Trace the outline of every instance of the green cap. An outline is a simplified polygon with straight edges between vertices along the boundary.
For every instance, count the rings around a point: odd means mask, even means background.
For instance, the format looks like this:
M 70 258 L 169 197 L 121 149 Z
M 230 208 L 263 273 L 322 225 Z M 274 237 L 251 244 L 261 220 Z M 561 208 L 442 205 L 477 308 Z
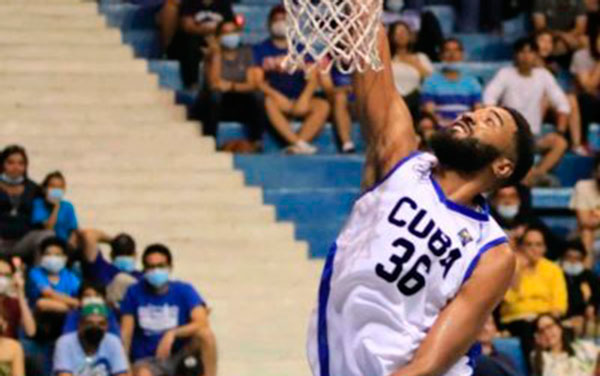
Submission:
M 90 315 L 98 315 L 103 317 L 108 318 L 109 313 L 108 308 L 105 304 L 97 303 L 90 303 L 92 304 L 87 304 L 82 307 L 81 312 L 82 317 L 86 317 Z

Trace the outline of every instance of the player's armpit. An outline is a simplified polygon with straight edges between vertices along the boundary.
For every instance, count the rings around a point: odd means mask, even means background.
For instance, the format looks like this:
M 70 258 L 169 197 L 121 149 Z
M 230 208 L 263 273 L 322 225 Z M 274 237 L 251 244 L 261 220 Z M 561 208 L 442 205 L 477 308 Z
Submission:
M 367 159 L 366 163 L 376 170 L 376 180 L 380 179 L 395 166 L 397 162 L 417 149 L 418 143 L 413 126 L 413 121 L 407 106 L 395 87 L 391 65 L 391 58 L 387 39 L 384 27 L 380 26 L 378 38 L 378 51 L 383 64 L 383 69 L 379 71 L 368 70 L 363 73 L 355 73 L 354 78 L 354 87 L 363 134 L 366 140 L 367 148 L 374 152 L 366 154 L 373 156 Z
M 508 245 L 500 245 L 486 252 L 481 258 L 472 275 L 459 292 L 455 299 L 450 302 L 440 315 L 417 351 L 411 363 L 391 375 L 392 376 L 438 376 L 443 374 L 463 356 L 464 356 L 475 341 L 485 322 L 496 306 L 502 299 L 510 284 L 515 270 L 516 262 L 515 256 Z

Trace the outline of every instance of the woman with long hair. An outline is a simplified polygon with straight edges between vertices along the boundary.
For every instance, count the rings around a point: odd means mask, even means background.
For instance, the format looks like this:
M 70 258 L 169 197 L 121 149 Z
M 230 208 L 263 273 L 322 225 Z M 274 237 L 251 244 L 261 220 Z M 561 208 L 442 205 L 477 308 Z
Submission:
M 6 321 L 3 308 L 0 306 L 0 376 L 25 376 L 24 354 L 23 349 L 19 342 L 5 334 L 7 329 L 8 324 Z

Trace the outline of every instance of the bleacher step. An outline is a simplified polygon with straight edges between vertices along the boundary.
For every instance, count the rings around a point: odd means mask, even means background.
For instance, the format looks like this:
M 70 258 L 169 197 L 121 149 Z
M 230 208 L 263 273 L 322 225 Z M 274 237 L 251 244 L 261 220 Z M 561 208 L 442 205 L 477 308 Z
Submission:
M 124 80 L 124 75 L 120 73 L 108 73 L 88 72 L 84 74 L 63 73 L 55 72 L 51 75 L 44 73 L 37 73 L 33 72 L 25 73 L 17 73 L 13 72 L 9 74 L 0 72 L 0 89 L 13 88 L 24 88 L 41 90 L 72 89 L 81 89 L 85 88 L 91 91 L 98 89 L 103 90 L 115 89 L 117 87 L 124 89 L 128 89 L 132 87 L 138 88 L 140 91 L 152 89 L 158 89 L 158 79 L 155 75 L 130 74 Z
M 150 106 L 98 106 L 78 105 L 74 106 L 64 105 L 59 108 L 52 105 L 41 105 L 33 103 L 29 103 L 16 106 L 0 105 L 0 113 L 14 121 L 21 122 L 38 122 L 41 124 L 55 121 L 88 122 L 98 124 L 123 122 L 123 119 L 127 119 L 127 123 L 146 122 L 155 122 L 159 121 L 172 122 L 176 120 L 184 120 L 186 117 L 185 109 L 181 107 L 169 106 L 156 107 Z
M 106 22 L 100 17 L 96 15 L 92 15 L 84 17 L 35 17 L 35 22 L 30 22 L 31 18 L 31 15 L 21 13 L 17 13 L 3 19 L 0 26 L 0 30 L 11 29 L 21 29 L 34 30 L 38 29 L 43 30 L 77 30 L 77 32 L 84 32 L 87 30 L 97 30 L 106 28 Z
M 54 17 L 65 18 L 87 16 L 99 17 L 97 3 L 91 2 L 76 4 L 54 4 L 50 2 L 40 3 L 25 1 L 20 2 L 15 1 L 7 3 L 0 3 L 0 15 L 3 19 L 10 17 L 15 14 L 25 15 L 31 17 L 29 22 L 34 23 L 37 17 Z
M 89 74 L 89 72 L 100 72 L 130 74 L 141 73 L 147 73 L 147 66 L 146 62 L 142 60 L 132 59 L 128 61 L 79 61 L 71 59 L 59 60 L 46 60 L 12 59 L 2 59 L 0 62 L 0 72 L 5 73 L 34 73 L 38 72 L 51 73 L 70 73 Z
M 83 45 L 78 47 L 60 45 L 42 46 L 33 44 L 15 45 L 12 44 L 6 47 L 0 47 L 0 58 L 7 59 L 30 59 L 37 58 L 45 61 L 52 60 L 60 60 L 69 59 L 79 61 L 110 61 L 123 62 L 134 57 L 133 50 L 129 47 L 120 45 L 88 46 Z
M 8 90 L 0 92 L 0 105 L 7 104 L 29 103 L 34 102 L 38 104 L 51 104 L 60 105 L 64 104 L 105 105 L 161 105 L 174 103 L 175 97 L 173 92 L 164 90 L 158 90 L 138 92 L 132 90 L 120 92 L 117 96 L 107 92 L 83 90 L 58 91 L 46 91 L 41 93 L 36 90 L 23 90 Z
M 98 31 L 94 31 L 79 33 L 71 33 L 67 31 L 37 30 L 26 30 L 20 31 L 8 30 L 0 33 L 0 44 L 5 45 L 21 45 L 25 44 L 42 45 L 48 45 L 59 44 L 73 46 L 83 45 L 87 46 L 104 45 L 117 45 L 121 43 L 121 36 L 118 31 L 109 29 Z M 3 17 L 2 8 L 0 6 L 0 17 Z
M 63 122 L 52 121 L 45 123 L 46 127 L 39 129 L 39 123 L 13 121 L 9 119 L 0 119 L 0 137 L 6 137 L 21 140 L 34 142 L 39 139 L 58 137 L 63 140 L 74 142 L 95 137 L 102 137 L 103 139 L 118 138 L 127 140 L 133 138 L 141 141 L 146 140 L 162 140 L 186 138 L 194 136 L 200 136 L 200 124 L 195 122 L 151 122 L 122 124 L 114 123 L 102 124 L 102 128 L 90 127 L 89 123 Z M 208 142 L 214 147 L 214 139 L 205 136 L 202 140 Z

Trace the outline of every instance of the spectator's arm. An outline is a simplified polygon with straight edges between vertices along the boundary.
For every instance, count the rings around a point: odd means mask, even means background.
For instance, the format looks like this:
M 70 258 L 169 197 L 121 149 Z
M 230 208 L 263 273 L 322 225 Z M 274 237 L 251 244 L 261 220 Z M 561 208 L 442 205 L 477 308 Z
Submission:
M 58 215 L 58 213 L 60 209 L 61 204 L 62 203 L 58 202 L 57 203 L 53 203 L 52 208 L 50 215 L 47 220 L 43 223 L 45 229 L 49 229 L 50 230 L 54 229 L 55 226 L 57 221 Z
M 537 13 L 533 13 L 532 19 L 535 32 L 536 31 L 538 31 L 546 29 L 547 23 L 546 17 L 543 13 L 539 13 L 535 12 Z
M 498 72 L 488 84 L 483 92 L 483 104 L 487 106 L 491 106 L 498 105 L 506 87 L 507 80 L 504 76 L 503 70 Z
M 600 63 L 597 63 L 592 71 L 585 71 L 577 73 L 576 77 L 578 82 L 583 89 L 589 94 L 595 95 L 597 92 L 600 85 Z
M 99 230 L 95 229 L 86 229 L 81 231 L 81 233 L 84 243 L 84 247 L 83 252 L 85 260 L 89 263 L 95 262 L 97 258 L 100 251 L 97 245 L 102 242 L 109 242 L 113 239 L 103 232 Z
M 205 367 L 205 376 L 216 376 L 217 351 L 216 344 L 216 339 L 212 330 L 210 327 L 208 316 L 208 310 L 203 306 L 198 306 L 192 310 L 189 324 L 177 328 L 173 330 L 175 338 L 188 338 L 197 335 L 201 342 L 202 350 L 202 360 Z
M 22 347 L 19 343 L 15 343 L 15 351 L 13 359 L 11 364 L 12 368 L 11 372 L 11 376 L 25 376 L 25 363 L 24 352 Z
M 216 29 L 216 23 L 212 22 L 204 22 L 200 23 L 196 22 L 193 16 L 183 16 L 181 22 L 181 27 L 183 31 L 189 34 L 204 36 L 210 35 L 215 33 Z
M 554 77 L 549 72 L 545 72 L 545 91 L 550 101 L 550 102 L 557 111 L 556 128 L 561 133 L 566 133 L 568 126 L 568 118 L 571 111 L 570 105 L 567 97 L 562 89 Z
M 209 55 L 206 60 L 207 64 L 207 79 L 209 86 L 211 90 L 220 91 L 227 91 L 231 90 L 231 82 L 226 80 L 222 79 L 221 74 L 221 63 L 222 55 L 219 49 L 211 51 Z
M 130 354 L 131 345 L 135 323 L 135 319 L 133 315 L 129 314 L 124 314 L 121 318 L 121 337 L 126 354 Z
M 399 160 L 406 157 L 416 150 L 418 146 L 418 140 L 415 132 L 411 115 L 404 101 L 398 92 L 394 84 L 389 46 L 383 25 L 380 25 L 377 42 L 379 55 L 382 61 L 383 67 L 379 72 L 369 69 L 363 73 L 354 73 L 354 90 L 364 135 L 367 145 L 365 170 L 372 172 L 364 178 L 363 187 L 370 186 L 380 179 L 397 164 Z
M 593 210 L 575 210 L 577 219 L 580 226 L 591 230 L 595 230 L 600 224 L 600 217 L 595 216 Z
M 76 299 L 68 295 L 57 292 L 52 289 L 49 287 L 42 290 L 41 294 L 42 298 L 37 303 L 48 308 L 56 306 L 56 307 L 60 307 L 62 305 L 66 306 L 69 309 L 73 309 L 79 307 L 79 300 Z M 59 304 L 53 305 L 46 305 L 46 303 L 51 303 L 47 301 L 49 300 L 55 302 Z
M 253 91 L 257 89 L 257 84 L 256 86 L 255 80 L 250 68 L 246 69 L 246 77 L 244 82 L 237 83 L 237 82 L 233 84 L 232 91 L 240 93 L 245 93 Z
M 36 333 L 37 330 L 36 323 L 30 308 L 26 297 L 23 278 L 19 272 L 18 272 L 13 275 L 13 279 L 15 286 L 16 293 L 19 306 L 21 313 L 21 324 L 23 327 L 25 334 L 29 337 L 33 337 Z
M 576 36 L 579 37 L 584 36 L 586 32 L 588 22 L 587 15 L 583 14 L 576 17 L 575 21 L 575 25 L 574 28 L 571 33 Z
M 557 266 L 550 282 L 552 286 L 551 290 L 552 292 L 551 313 L 558 318 L 562 317 L 567 311 L 568 305 L 568 299 L 566 281 L 563 272 Z
M 396 372 L 391 376 L 434 376 L 441 375 L 461 357 L 465 354 L 480 332 L 485 322 L 495 307 L 502 299 L 511 281 L 515 268 L 515 257 L 511 249 L 506 244 L 495 247 L 484 253 L 473 273 L 460 290 L 457 296 L 444 308 L 418 349 L 411 362 Z M 480 288 L 487 285 L 486 289 Z

